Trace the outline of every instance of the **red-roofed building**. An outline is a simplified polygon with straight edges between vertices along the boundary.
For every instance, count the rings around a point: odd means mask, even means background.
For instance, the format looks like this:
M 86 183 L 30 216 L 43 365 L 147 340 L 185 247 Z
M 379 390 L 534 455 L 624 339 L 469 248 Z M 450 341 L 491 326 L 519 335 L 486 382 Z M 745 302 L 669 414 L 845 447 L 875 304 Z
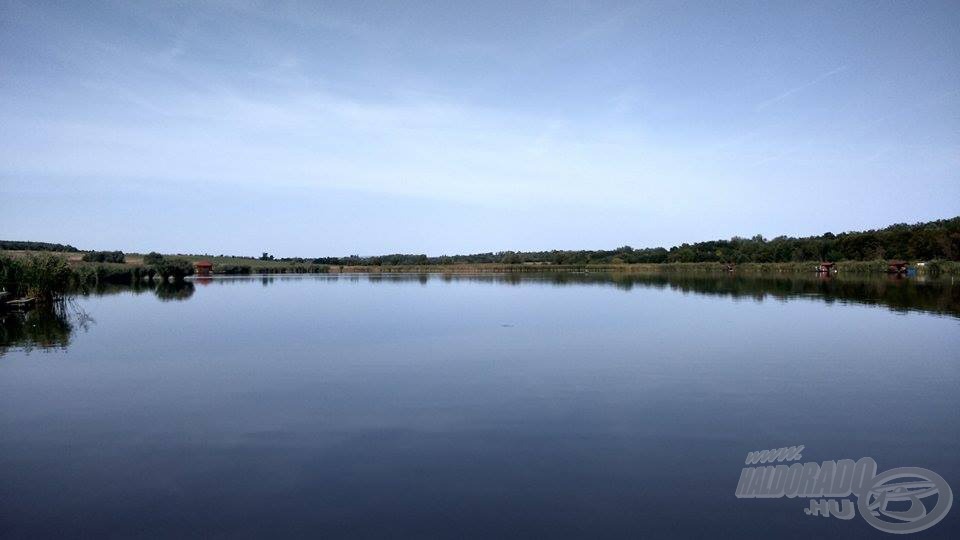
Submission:
M 210 276 L 212 273 L 213 264 L 210 262 L 205 260 L 194 262 L 195 274 L 199 276 Z

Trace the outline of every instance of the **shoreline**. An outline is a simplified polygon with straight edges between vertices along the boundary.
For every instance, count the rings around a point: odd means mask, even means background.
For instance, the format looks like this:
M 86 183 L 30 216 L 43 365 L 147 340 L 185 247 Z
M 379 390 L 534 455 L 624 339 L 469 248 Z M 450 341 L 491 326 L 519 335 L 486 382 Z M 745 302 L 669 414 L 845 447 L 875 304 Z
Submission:
M 735 264 L 716 262 L 614 263 L 557 264 L 551 263 L 444 263 L 405 265 L 331 265 L 285 261 L 193 256 L 162 256 L 160 264 L 145 264 L 142 256 L 132 255 L 123 262 L 85 262 L 76 255 L 53 252 L 18 252 L 0 251 L 0 289 L 5 295 L 4 304 L 30 297 L 41 303 L 47 303 L 70 291 L 108 284 L 129 285 L 144 283 L 182 282 L 188 276 L 204 277 L 194 272 L 194 265 L 200 261 L 209 261 L 212 265 L 212 276 L 261 276 L 311 274 L 439 274 L 454 275 L 477 274 L 546 274 L 583 273 L 629 275 L 738 275 L 747 276 L 818 277 L 825 280 L 838 275 L 871 276 L 915 276 L 925 278 L 960 276 L 960 261 L 908 262 L 904 272 L 890 272 L 891 264 L 886 260 L 836 262 L 828 272 L 817 272 L 821 265 L 818 261 L 794 262 L 771 262 Z
M 567 265 L 549 264 L 512 264 L 494 263 L 377 266 L 368 265 L 342 266 L 330 266 L 326 273 L 447 273 L 451 274 L 472 273 L 537 273 L 570 272 L 639 273 L 690 273 L 713 274 L 805 274 L 816 275 L 819 262 L 808 261 L 791 263 L 747 263 L 736 265 L 720 263 L 660 263 L 584 264 Z M 834 275 L 841 273 L 860 274 L 888 274 L 888 261 L 844 261 L 836 263 Z M 917 275 L 960 275 L 960 263 L 949 261 L 938 261 L 934 271 L 928 263 L 921 266 L 914 263 L 908 266 Z
M 605 263 L 512 263 L 490 262 L 468 263 L 386 264 L 343 265 L 196 255 L 164 255 L 167 259 L 184 261 L 192 265 L 200 261 L 212 261 L 214 275 L 248 275 L 314 273 L 529 273 L 554 272 L 594 272 L 641 273 L 672 272 L 773 274 L 816 274 L 821 261 L 727 263 L 723 262 Z M 35 251 L 14 251 L 0 250 L 0 256 L 15 260 L 33 257 L 54 256 L 65 260 L 72 272 L 105 276 L 129 274 L 145 275 L 149 267 L 138 254 L 128 254 L 124 263 L 82 261 L 79 253 Z M 883 259 L 835 261 L 833 273 L 880 274 L 888 273 L 889 261 Z M 936 260 L 932 261 L 906 261 L 910 273 L 918 275 L 960 275 L 960 261 Z

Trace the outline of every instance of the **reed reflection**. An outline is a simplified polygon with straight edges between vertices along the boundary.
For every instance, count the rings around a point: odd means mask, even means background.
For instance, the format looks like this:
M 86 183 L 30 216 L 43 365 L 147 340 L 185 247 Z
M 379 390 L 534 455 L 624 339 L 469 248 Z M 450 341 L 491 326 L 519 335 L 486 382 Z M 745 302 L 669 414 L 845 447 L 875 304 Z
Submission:
M 244 286 L 258 281 L 264 288 L 282 282 L 310 280 L 325 282 L 371 283 L 380 286 L 411 284 L 427 286 L 432 282 L 441 285 L 468 282 L 495 286 L 612 287 L 625 291 L 637 288 L 669 290 L 684 293 L 761 301 L 769 299 L 784 301 L 800 298 L 819 300 L 827 303 L 844 302 L 879 306 L 899 312 L 918 311 L 960 317 L 960 286 L 953 278 L 935 279 L 889 275 L 871 277 L 819 274 L 809 275 L 768 275 L 653 273 L 555 273 L 459 274 L 401 274 L 397 273 L 251 276 L 192 280 L 181 282 L 137 283 L 133 286 L 103 285 L 79 293 L 54 305 L 30 310 L 0 312 L 0 355 L 14 347 L 26 350 L 68 348 L 73 331 L 79 326 L 85 327 L 93 320 L 78 307 L 77 297 L 152 293 L 161 302 L 177 302 L 189 300 L 197 291 L 195 283 L 204 286 Z

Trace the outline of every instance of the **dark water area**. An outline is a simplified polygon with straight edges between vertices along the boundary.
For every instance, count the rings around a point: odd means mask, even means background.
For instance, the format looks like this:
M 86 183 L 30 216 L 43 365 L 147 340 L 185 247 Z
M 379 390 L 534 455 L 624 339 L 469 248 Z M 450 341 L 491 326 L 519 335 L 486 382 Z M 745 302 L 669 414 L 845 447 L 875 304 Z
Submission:
M 960 284 L 947 279 L 772 277 L 713 275 L 391 275 L 224 278 L 159 287 L 109 288 L 73 298 L 52 310 L 0 314 L 0 538 L 284 538 L 705 538 L 890 538 L 858 513 L 850 520 L 807 515 L 808 497 L 738 498 L 735 494 L 747 452 L 804 444 L 801 463 L 873 457 L 880 471 L 917 466 L 939 474 L 956 492 L 960 487 Z M 960 538 L 960 508 L 952 508 L 940 522 L 910 538 Z

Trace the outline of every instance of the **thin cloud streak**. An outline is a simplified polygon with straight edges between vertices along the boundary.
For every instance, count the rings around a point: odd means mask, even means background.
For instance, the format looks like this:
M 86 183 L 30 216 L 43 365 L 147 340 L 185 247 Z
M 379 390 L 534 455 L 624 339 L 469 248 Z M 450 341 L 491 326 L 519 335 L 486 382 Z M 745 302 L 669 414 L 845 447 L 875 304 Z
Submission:
M 806 83 L 786 91 L 775 97 L 760 103 L 756 106 L 756 110 L 760 111 L 789 98 L 794 95 L 813 86 L 818 84 L 823 81 L 848 69 L 848 66 L 844 65 L 825 73 Z

